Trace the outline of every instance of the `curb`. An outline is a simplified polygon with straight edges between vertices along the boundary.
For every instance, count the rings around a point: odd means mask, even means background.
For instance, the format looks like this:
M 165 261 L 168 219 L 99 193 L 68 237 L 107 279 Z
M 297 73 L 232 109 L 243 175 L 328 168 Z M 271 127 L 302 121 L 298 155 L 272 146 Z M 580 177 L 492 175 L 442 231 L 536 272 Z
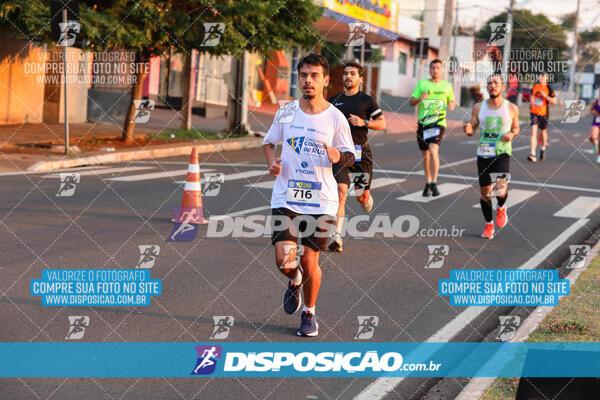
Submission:
M 510 342 L 523 342 L 538 328 L 542 321 L 550 312 L 556 306 L 538 306 L 526 319 Z M 482 394 L 491 386 L 497 377 L 480 377 L 478 378 L 473 378 L 458 395 L 454 400 L 466 400 L 479 399 Z M 564 279 L 570 280 L 570 287 L 574 284 L 578 278 L 588 267 L 591 262 L 600 252 L 600 241 L 597 241 L 592 247 L 590 254 L 583 268 L 573 269 Z
M 84 157 L 52 161 L 38 161 L 26 169 L 29 171 L 48 171 L 58 169 L 69 168 L 86 165 L 95 165 L 109 163 L 114 163 L 147 159 L 171 157 L 185 155 L 189 155 L 193 148 L 197 148 L 198 153 L 205 153 L 246 149 L 253 148 L 257 148 L 262 146 L 262 138 L 249 138 L 240 140 L 234 142 L 222 141 L 213 144 L 195 145 L 187 144 L 176 146 L 129 151 L 125 151 L 108 154 L 102 154 Z

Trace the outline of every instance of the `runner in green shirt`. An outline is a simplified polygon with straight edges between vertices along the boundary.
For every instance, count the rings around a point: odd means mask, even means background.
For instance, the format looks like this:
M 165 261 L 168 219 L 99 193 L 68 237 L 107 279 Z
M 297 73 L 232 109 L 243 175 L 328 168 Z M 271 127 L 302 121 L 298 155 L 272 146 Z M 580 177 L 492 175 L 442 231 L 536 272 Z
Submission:
M 423 196 L 439 196 L 439 191 L 437 187 L 437 179 L 439 167 L 439 146 L 442 140 L 446 126 L 446 111 L 454 109 L 455 105 L 452 85 L 448 82 L 441 79 L 443 66 L 441 60 L 435 59 L 429 64 L 431 78 L 419 80 L 409 100 L 409 105 L 413 107 L 419 105 L 417 137 L 418 146 L 423 155 L 424 168 L 426 183 Z

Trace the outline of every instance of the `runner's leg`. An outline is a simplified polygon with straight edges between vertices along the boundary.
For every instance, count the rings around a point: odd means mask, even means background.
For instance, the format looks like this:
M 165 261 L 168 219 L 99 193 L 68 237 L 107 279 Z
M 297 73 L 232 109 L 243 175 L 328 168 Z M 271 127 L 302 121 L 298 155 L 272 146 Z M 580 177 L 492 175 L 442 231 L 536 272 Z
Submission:
M 426 182 L 427 183 L 431 182 L 431 153 L 429 149 L 427 150 L 422 151 L 423 157 L 423 163 Z
M 303 285 L 304 301 L 305 306 L 312 309 L 311 311 L 314 315 L 314 309 L 317 299 L 321 284 L 321 277 L 322 273 L 319 264 L 318 266 L 319 252 L 306 246 L 304 250 L 304 253 L 301 257 L 301 264 L 303 272 L 302 283 Z
M 594 147 L 595 152 L 597 152 L 599 156 L 600 154 L 600 147 L 598 142 L 600 129 L 597 125 L 592 125 L 590 129 L 590 131 L 589 138 Z
M 345 216 L 345 208 L 347 196 L 348 186 L 344 183 L 338 183 L 337 185 L 339 202 L 337 215 L 336 228 L 336 233 L 341 233 L 343 226 L 343 220 Z
M 368 200 L 370 196 L 370 189 L 365 189 L 363 192 L 363 194 L 357 197 L 357 199 L 360 203 L 365 204 Z
M 328 247 L 329 251 L 336 252 L 343 252 L 343 239 L 341 234 L 343 230 L 343 225 L 345 217 L 345 207 L 347 198 L 348 186 L 346 183 L 340 183 L 338 182 L 337 186 L 339 203 L 338 208 L 335 227 L 335 231 L 333 235 L 332 240 Z
M 534 156 L 535 158 L 537 147 L 537 142 L 538 126 L 536 125 L 532 125 L 531 128 L 530 149 L 530 155 Z
M 298 277 L 299 271 L 298 266 L 286 258 L 289 258 L 289 250 L 288 253 L 286 256 L 286 248 L 289 249 L 294 247 L 298 245 L 292 241 L 279 241 L 274 244 L 275 246 L 276 264 L 279 270 L 292 281 Z
M 440 162 L 439 161 L 439 145 L 435 143 L 431 143 L 430 145 L 431 159 L 430 182 L 436 183 L 438 175 Z
M 489 185 L 480 187 L 480 199 L 481 209 L 486 223 L 491 223 L 493 219 L 493 209 L 492 205 L 491 186 Z
M 543 129 L 542 131 L 541 129 L 541 145 L 545 150 L 545 148 L 547 145 L 547 129 Z

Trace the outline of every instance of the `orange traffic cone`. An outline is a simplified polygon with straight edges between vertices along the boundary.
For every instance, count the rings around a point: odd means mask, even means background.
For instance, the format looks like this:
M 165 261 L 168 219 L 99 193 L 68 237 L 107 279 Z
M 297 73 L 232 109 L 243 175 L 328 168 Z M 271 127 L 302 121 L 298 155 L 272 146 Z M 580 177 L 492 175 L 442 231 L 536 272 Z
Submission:
M 201 190 L 201 181 L 198 152 L 196 148 L 194 147 L 191 154 L 181 206 L 175 211 L 175 217 L 171 220 L 174 222 L 184 222 L 196 224 L 204 224 L 208 223 L 208 220 L 204 218 L 204 213 Z

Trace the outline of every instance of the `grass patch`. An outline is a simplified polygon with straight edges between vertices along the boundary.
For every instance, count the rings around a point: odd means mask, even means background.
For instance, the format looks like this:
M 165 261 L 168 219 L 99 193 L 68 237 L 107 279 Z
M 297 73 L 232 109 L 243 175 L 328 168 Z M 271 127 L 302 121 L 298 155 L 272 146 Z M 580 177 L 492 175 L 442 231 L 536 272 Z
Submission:
M 600 255 L 591 262 L 586 271 L 582 273 L 572 287 L 568 296 L 560 298 L 559 303 L 545 318 L 540 325 L 529 337 L 528 342 L 600 342 Z M 496 378 L 493 383 L 481 396 L 479 400 L 486 400 L 499 399 L 510 400 L 515 399 L 519 378 Z M 517 382 L 512 391 L 513 382 Z
M 506 400 L 515 398 L 520 378 L 497 378 L 491 386 L 484 392 L 480 398 L 480 400 L 496 400 L 501 399 Z
M 232 137 L 226 132 L 205 132 L 200 130 L 194 129 L 189 130 L 181 129 L 172 129 L 170 130 L 166 130 L 154 135 L 149 135 L 149 137 L 153 139 L 164 140 L 192 140 L 196 139 L 211 140 L 215 140 L 228 138 Z
M 561 298 L 558 304 L 542 322 L 541 326 L 531 335 L 528 341 L 535 342 L 600 342 L 600 257 L 596 257 L 579 277 L 568 296 Z

